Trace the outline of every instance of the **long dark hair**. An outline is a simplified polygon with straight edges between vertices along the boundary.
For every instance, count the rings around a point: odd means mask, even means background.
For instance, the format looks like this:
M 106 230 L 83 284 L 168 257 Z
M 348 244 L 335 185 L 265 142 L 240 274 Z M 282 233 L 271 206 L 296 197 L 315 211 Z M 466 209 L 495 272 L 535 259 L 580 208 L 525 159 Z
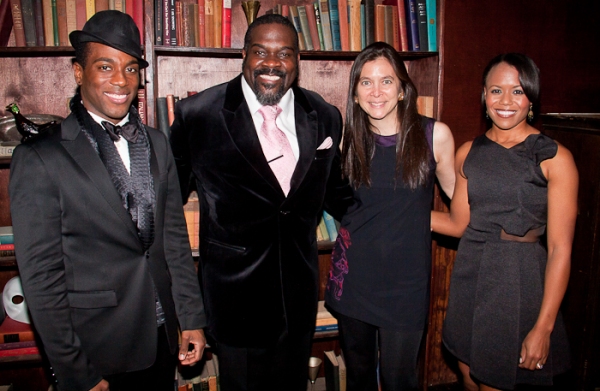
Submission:
M 492 69 L 501 63 L 505 63 L 513 67 L 517 70 L 519 77 L 519 81 L 526 96 L 532 105 L 533 114 L 539 113 L 540 103 L 540 73 L 539 69 L 533 60 L 529 57 L 520 53 L 508 53 L 501 54 L 493 58 L 487 65 L 483 73 L 482 86 L 485 88 L 488 76 Z M 484 113 L 486 112 L 485 95 L 483 88 L 481 97 Z M 532 123 L 533 119 L 528 117 L 527 121 Z
M 396 50 L 388 44 L 381 42 L 376 42 L 365 48 L 357 57 L 351 69 L 342 152 L 342 171 L 356 189 L 361 185 L 370 186 L 371 182 L 370 172 L 371 162 L 374 153 L 375 139 L 368 116 L 355 101 L 356 89 L 365 63 L 381 58 L 388 60 L 400 82 L 404 96 L 404 100 L 398 102 L 397 111 L 398 122 L 400 126 L 396 143 L 396 177 L 402 168 L 402 180 L 409 188 L 414 189 L 427 183 L 430 158 L 430 151 L 417 109 L 417 89 L 409 77 L 403 62 Z

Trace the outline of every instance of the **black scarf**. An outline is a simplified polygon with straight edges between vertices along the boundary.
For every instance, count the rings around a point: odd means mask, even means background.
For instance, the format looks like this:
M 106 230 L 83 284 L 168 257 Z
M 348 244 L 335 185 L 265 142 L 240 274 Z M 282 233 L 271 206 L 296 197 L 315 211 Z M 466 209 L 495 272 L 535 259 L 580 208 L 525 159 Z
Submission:
M 146 251 L 154 241 L 154 214 L 155 196 L 152 176 L 150 170 L 150 145 L 148 135 L 135 107 L 131 106 L 129 113 L 129 122 L 137 126 L 139 135 L 135 143 L 128 142 L 131 167 L 131 176 L 127 170 L 113 141 L 105 129 L 92 118 L 82 103 L 79 89 L 71 100 L 70 107 L 84 133 L 92 144 L 105 166 L 122 200 L 123 207 L 127 210 L 138 229 L 138 235 Z

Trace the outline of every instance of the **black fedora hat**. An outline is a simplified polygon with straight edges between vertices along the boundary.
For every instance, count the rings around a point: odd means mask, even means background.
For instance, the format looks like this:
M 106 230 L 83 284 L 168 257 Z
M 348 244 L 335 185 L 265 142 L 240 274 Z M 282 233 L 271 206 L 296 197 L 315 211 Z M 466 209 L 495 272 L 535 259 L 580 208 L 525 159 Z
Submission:
M 99 11 L 89 19 L 85 24 L 82 30 L 77 30 L 70 33 L 69 38 L 72 46 L 76 48 L 81 44 L 87 42 L 94 42 L 103 44 L 114 48 L 130 55 L 138 59 L 140 67 L 145 69 L 150 64 L 142 58 L 142 51 L 140 41 L 140 32 L 133 19 L 127 14 L 114 10 Z

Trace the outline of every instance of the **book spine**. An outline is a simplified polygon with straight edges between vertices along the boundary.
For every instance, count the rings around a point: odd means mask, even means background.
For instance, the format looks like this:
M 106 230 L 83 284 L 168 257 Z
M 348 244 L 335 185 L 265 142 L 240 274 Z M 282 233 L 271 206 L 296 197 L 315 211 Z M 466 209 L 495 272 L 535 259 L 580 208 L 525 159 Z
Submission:
M 341 50 L 340 31 L 340 26 L 338 6 L 338 0 L 328 0 L 328 6 L 330 19 L 332 39 L 333 45 L 333 50 L 337 51 Z
M 323 220 L 329 235 L 331 241 L 335 241 L 337 237 L 338 234 L 334 219 L 330 214 L 325 211 L 323 211 Z
M 144 88 L 140 88 L 139 87 L 137 96 L 138 100 L 138 113 L 143 124 L 147 124 L 146 105 L 146 92 Z
M 21 0 L 21 8 L 23 24 L 24 32 L 25 34 L 26 46 L 31 47 L 36 47 L 36 24 L 34 14 L 34 9 L 33 0 Z
M 364 11 L 365 19 L 365 45 L 367 46 L 375 42 L 375 5 L 374 0 L 365 0 L 364 5 L 365 13 Z
M 163 0 L 155 0 L 154 7 L 155 5 L 154 14 L 154 27 L 155 45 L 163 45 L 163 28 L 164 14 L 163 16 L 164 8 L 164 4 Z
M 95 0 L 95 11 L 96 13 L 101 11 L 108 10 L 109 8 L 109 1 L 107 0 Z
M 176 1 L 177 10 L 178 22 L 181 21 L 177 24 L 180 26 L 179 37 L 181 37 L 181 40 L 178 39 L 180 46 L 190 47 L 193 46 L 193 26 L 191 26 L 191 19 L 189 13 L 190 10 L 187 3 L 183 5 L 181 1 Z
M 361 49 L 364 49 L 366 46 L 366 32 L 365 11 L 365 5 L 361 3 L 360 14 L 361 12 Z
M 87 20 L 86 1 L 87 0 L 75 0 L 75 4 L 76 12 L 75 10 L 76 20 L 76 29 L 78 30 L 82 30 Z
M 319 0 L 318 3 L 319 9 L 321 16 L 321 21 L 323 33 L 324 50 L 329 51 L 333 51 L 333 41 L 332 37 L 331 28 L 329 8 L 328 1 L 326 0 Z
M 125 6 L 124 1 L 126 0 L 114 0 L 115 2 L 115 8 L 113 9 L 118 10 L 122 12 L 125 12 Z
M 43 23 L 44 27 L 44 40 L 45 46 L 54 46 L 53 20 L 52 13 L 52 0 L 42 0 Z
M 33 347 L 28 347 L 12 349 L 4 350 L 0 350 L 0 357 L 11 357 L 29 355 L 39 355 L 39 349 L 35 346 Z
M 305 50 L 314 50 L 313 42 L 311 34 L 307 16 L 306 7 L 301 5 L 302 6 L 297 6 L 298 18 L 304 38 L 305 44 Z
M 416 7 L 416 0 L 405 0 L 405 9 L 407 25 L 406 24 L 407 35 L 410 51 L 420 51 L 419 31 L 418 24 L 417 12 Z
M 183 22 L 182 13 L 182 4 L 180 0 L 175 0 L 175 22 L 176 30 L 175 35 L 177 43 L 177 46 L 185 46 L 185 43 L 183 39 L 183 32 L 185 27 Z
M 436 0 L 426 0 L 427 15 L 428 21 L 428 50 L 434 52 L 438 50 L 437 43 L 437 17 Z
M 34 347 L 36 346 L 36 342 L 32 340 L 33 341 L 24 341 L 16 342 L 4 343 L 0 343 L 0 350 L 8 350 L 22 348 L 30 347 Z
M 59 34 L 58 11 L 58 7 L 57 0 L 51 0 L 52 11 L 53 29 L 54 42 L 54 46 L 60 46 Z
M 15 38 L 15 45 L 19 47 L 23 47 L 27 46 L 26 42 L 25 33 L 23 22 L 23 18 L 21 4 L 21 0 L 10 0 L 11 6 L 11 12 L 13 21 L 13 25 Z M 7 1 L 9 0 L 2 0 Z
M 296 29 L 298 35 L 299 45 L 299 50 L 306 50 L 306 43 L 302 29 L 299 17 L 297 6 L 293 5 L 289 5 L 289 18 L 292 22 Z
M 231 48 L 231 24 L 232 8 L 231 10 L 232 5 L 231 0 L 223 0 L 222 12 L 221 39 L 223 48 Z
M 15 146 L 0 146 L 0 156 L 3 157 L 7 157 L 12 156 Z
M 338 14 L 340 37 L 340 43 L 342 51 L 350 51 L 349 36 L 348 8 L 348 0 L 338 0 Z
M 169 127 L 171 126 L 173 122 L 175 117 L 174 113 L 175 105 L 176 100 L 173 94 L 168 94 L 166 97 L 168 120 Z
M 69 46 L 67 27 L 67 11 L 66 0 L 57 0 L 57 6 L 56 8 L 57 12 L 58 30 L 59 46 Z
M 108 0 L 109 11 L 110 10 L 115 10 L 116 8 L 115 4 L 115 0 Z
M 157 97 L 157 117 L 158 127 L 169 139 L 170 135 L 169 119 L 167 105 L 167 97 Z
M 360 0 L 349 0 L 350 8 L 349 19 L 350 37 L 350 51 L 360 51 L 362 46 L 361 39 L 361 7 Z
M 213 4 L 214 4 L 213 24 L 214 26 L 213 33 L 213 38 L 214 38 L 213 42 L 215 48 L 221 48 L 222 46 L 221 36 L 222 22 L 222 14 L 223 0 L 214 0 Z
M 397 6 L 393 5 L 395 6 L 389 6 L 391 9 L 391 13 L 392 27 L 390 33 L 392 37 L 393 46 L 396 51 L 401 51 L 401 47 L 399 35 L 399 24 Z
M 323 31 L 323 25 L 321 21 L 321 14 L 319 8 L 318 1 L 314 3 L 313 2 L 313 7 L 315 15 L 315 23 L 317 27 L 317 32 L 319 40 L 319 50 L 325 50 L 325 47 Z
M 199 43 L 198 43 L 200 47 L 206 47 L 206 30 L 205 7 L 205 0 L 198 0 L 198 25 Z
M 403 0 L 399 0 L 397 3 L 398 21 L 398 31 L 400 43 L 400 51 L 410 51 L 410 49 L 407 32 L 407 22 L 405 10 L 405 4 Z
M 313 50 L 320 51 L 321 49 L 321 45 L 319 35 L 320 20 L 317 25 L 317 18 L 315 12 L 314 4 L 308 4 L 304 6 L 305 10 L 307 27 L 310 34 L 312 46 L 313 46 Z
M 69 34 L 73 31 L 77 29 L 77 5 L 75 0 L 67 0 L 66 2 L 67 24 L 67 34 Z
M 14 250 L 15 248 L 14 244 L 0 244 L 0 250 Z M 8 146 L 3 146 L 3 148 L 13 148 L 13 150 L 15 146 L 7 147 Z
M 170 45 L 173 46 L 178 46 L 177 35 L 176 10 L 175 0 L 168 0 L 168 7 L 169 25 L 170 31 L 169 29 Z
M 156 0 L 158 1 L 162 1 L 163 5 L 163 41 L 162 39 L 163 45 L 170 45 L 171 41 L 170 36 L 170 13 L 169 8 L 170 0 Z
M 89 20 L 95 13 L 95 0 L 86 0 L 86 20 Z
M 4 0 L 0 2 L 0 47 L 6 47 L 9 41 L 13 25 L 11 10 L 11 4 L 9 0 Z
M 385 42 L 385 5 L 377 4 L 375 7 L 375 42 Z
M 214 0 L 205 0 L 205 39 L 206 47 L 210 48 L 214 48 L 214 36 L 212 32 L 214 28 Z
M 426 0 L 416 0 L 416 4 L 419 35 L 419 43 L 421 51 L 427 51 L 429 43 L 428 42 L 428 17 L 427 13 Z
M 45 46 L 44 30 L 43 15 L 43 11 L 42 0 L 33 0 L 33 7 L 34 15 L 36 38 L 36 46 Z
M 140 36 L 140 41 L 143 45 L 144 41 L 144 11 L 143 7 L 144 1 L 133 1 L 132 17 L 137 26 L 139 30 Z M 126 6 L 127 4 L 129 2 L 126 2 Z

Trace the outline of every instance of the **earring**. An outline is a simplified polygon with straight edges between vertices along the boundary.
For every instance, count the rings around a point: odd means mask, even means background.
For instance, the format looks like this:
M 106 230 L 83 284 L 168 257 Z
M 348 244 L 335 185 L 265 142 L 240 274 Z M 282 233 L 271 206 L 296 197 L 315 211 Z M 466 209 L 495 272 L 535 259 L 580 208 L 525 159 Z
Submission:
M 355 97 L 354 99 L 354 103 L 357 104 L 358 104 L 358 98 Z
M 489 121 L 490 118 L 487 110 L 486 109 L 485 114 L 486 119 L 488 119 Z
M 404 99 L 404 95 L 402 94 L 403 95 L 399 95 L 398 100 L 398 101 L 402 101 Z
M 530 108 L 528 114 L 527 113 L 527 118 L 530 122 L 533 121 L 534 115 L 532 108 L 532 104 L 530 104 Z

